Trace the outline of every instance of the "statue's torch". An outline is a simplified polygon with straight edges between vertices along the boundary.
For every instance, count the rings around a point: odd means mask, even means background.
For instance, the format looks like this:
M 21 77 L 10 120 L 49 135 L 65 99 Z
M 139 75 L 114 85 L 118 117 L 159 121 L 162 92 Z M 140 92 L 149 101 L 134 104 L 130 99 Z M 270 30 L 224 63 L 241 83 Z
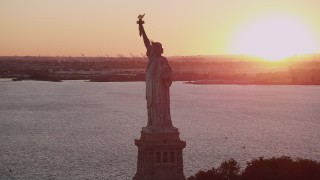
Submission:
M 138 17 L 139 21 L 138 19 L 137 24 L 141 25 L 144 24 L 144 21 L 142 20 L 145 15 L 146 14 L 141 15 L 141 13 Z M 139 27 L 139 34 L 141 37 L 142 33 Z

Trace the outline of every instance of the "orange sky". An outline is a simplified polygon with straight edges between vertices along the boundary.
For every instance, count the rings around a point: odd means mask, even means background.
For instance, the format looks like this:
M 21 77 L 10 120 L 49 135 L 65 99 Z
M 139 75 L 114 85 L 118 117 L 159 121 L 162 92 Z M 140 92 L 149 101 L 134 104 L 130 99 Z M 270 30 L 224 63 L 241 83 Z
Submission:
M 200 1 L 190 0 L 164 0 L 160 1 L 146 0 L 24 0 L 0 0 L 0 55 L 20 55 L 81 56 L 81 52 L 88 56 L 98 56 L 105 55 L 114 56 L 120 52 L 124 55 L 145 53 L 142 40 L 138 35 L 138 27 L 135 23 L 139 13 L 146 13 L 145 20 L 145 29 L 150 39 L 163 43 L 165 56 L 180 55 L 204 55 L 242 53 L 231 48 L 236 44 L 243 46 L 246 36 L 238 32 L 247 31 L 245 27 L 254 27 L 255 19 L 270 14 L 280 14 L 297 19 L 298 23 L 307 35 L 302 35 L 295 41 L 302 47 L 310 47 L 310 51 L 320 52 L 320 0 L 314 0 L 204 0 Z M 302 39 L 305 37 L 312 38 L 312 45 L 302 43 L 310 43 Z M 271 37 L 267 39 L 278 39 L 278 37 Z M 256 42 L 251 39 L 246 42 Z M 260 35 L 266 34 L 260 31 Z M 269 28 L 264 31 L 270 32 Z M 274 41 L 270 43 L 278 43 Z

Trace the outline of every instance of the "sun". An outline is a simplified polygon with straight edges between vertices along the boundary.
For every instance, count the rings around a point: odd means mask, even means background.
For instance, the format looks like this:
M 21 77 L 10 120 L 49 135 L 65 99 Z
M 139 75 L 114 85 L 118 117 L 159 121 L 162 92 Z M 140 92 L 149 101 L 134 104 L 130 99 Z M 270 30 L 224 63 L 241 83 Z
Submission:
M 268 61 L 279 61 L 287 57 L 293 56 L 298 54 L 315 53 L 317 49 L 315 40 L 315 36 L 310 27 L 300 19 L 294 16 L 290 16 L 281 14 L 271 14 L 256 18 L 243 26 L 238 30 L 232 38 L 233 43 L 232 44 L 231 52 L 235 54 L 245 54 L 259 57 L 264 59 Z

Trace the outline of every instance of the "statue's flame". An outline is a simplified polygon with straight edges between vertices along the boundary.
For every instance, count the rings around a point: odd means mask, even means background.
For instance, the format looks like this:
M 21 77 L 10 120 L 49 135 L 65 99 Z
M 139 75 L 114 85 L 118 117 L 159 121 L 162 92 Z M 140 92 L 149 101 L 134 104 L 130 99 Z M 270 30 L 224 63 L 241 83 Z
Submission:
M 146 14 L 141 15 L 141 13 L 138 17 L 139 20 L 142 20 L 145 15 Z

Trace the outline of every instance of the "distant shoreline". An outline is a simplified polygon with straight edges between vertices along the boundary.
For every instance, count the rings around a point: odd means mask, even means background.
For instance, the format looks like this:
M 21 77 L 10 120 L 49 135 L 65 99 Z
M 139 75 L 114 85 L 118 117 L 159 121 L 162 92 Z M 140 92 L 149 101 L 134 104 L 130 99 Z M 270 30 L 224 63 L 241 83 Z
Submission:
M 201 85 L 224 84 L 227 85 L 320 85 L 319 83 L 292 83 L 286 82 L 287 83 L 282 83 L 274 82 L 276 83 L 268 82 L 263 82 L 265 83 L 259 82 L 253 82 L 255 81 L 249 82 L 235 82 L 215 80 L 200 80 L 196 81 L 187 81 L 183 82 L 186 84 Z
M 305 58 L 305 61 L 293 61 L 289 60 L 275 63 L 267 62 L 251 62 L 249 58 L 245 61 L 235 57 L 224 57 L 217 56 L 210 58 L 196 57 L 184 57 L 168 58 L 168 60 L 173 72 L 173 81 L 179 81 L 186 82 L 190 84 L 229 84 L 252 85 L 320 85 L 320 59 L 313 57 Z M 87 80 L 91 82 L 122 82 L 145 81 L 145 72 L 147 65 L 147 58 L 137 57 L 126 58 L 124 57 L 115 58 L 99 57 L 93 58 L 81 57 L 0 57 L 0 78 L 12 78 L 14 81 L 33 80 L 59 82 L 66 80 Z
M 203 85 L 273 85 L 271 86 L 278 85 L 320 85 L 320 84 L 314 83 L 269 83 L 253 82 L 244 81 L 246 82 L 233 81 L 213 80 L 206 80 L 186 81 L 181 81 L 178 80 L 173 82 L 183 82 L 184 84 Z M 108 81 L 98 80 L 98 81 L 90 79 L 65 79 L 45 78 L 39 78 L 41 79 L 33 78 L 0 78 L 2 79 L 6 79 L 14 81 L 38 81 L 57 82 L 61 82 L 71 80 L 80 80 L 88 82 L 144 82 L 144 80 L 140 80 L 122 81 Z

